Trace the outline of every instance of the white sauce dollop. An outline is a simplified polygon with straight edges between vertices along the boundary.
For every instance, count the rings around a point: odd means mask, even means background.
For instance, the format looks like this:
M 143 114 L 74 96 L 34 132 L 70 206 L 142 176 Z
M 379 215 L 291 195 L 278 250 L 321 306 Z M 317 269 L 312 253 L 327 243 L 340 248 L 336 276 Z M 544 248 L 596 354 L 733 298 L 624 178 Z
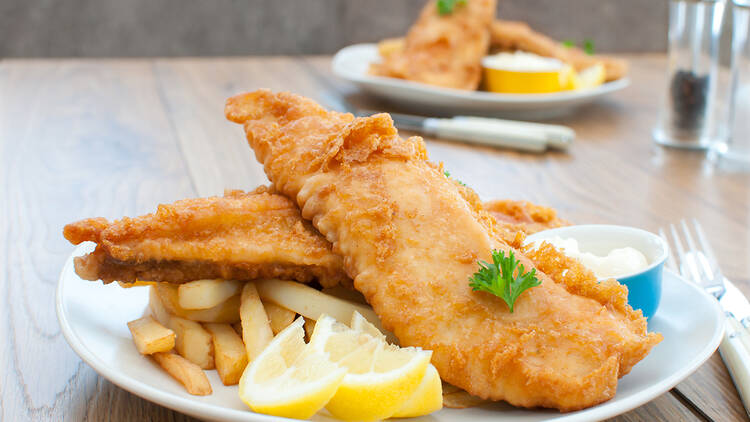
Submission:
M 643 253 L 631 247 L 618 248 L 610 251 L 607 256 L 600 256 L 587 252 L 580 251 L 577 239 L 556 237 L 544 239 L 534 242 L 537 246 L 544 242 L 550 243 L 565 254 L 570 257 L 579 259 L 584 266 L 592 270 L 598 279 L 615 278 L 632 274 L 640 271 L 648 267 L 648 262 Z
M 512 52 L 504 52 L 488 56 L 483 59 L 482 64 L 484 67 L 509 71 L 520 72 L 553 72 L 561 70 L 564 65 L 562 61 L 554 58 L 543 57 L 535 54 L 520 51 Z

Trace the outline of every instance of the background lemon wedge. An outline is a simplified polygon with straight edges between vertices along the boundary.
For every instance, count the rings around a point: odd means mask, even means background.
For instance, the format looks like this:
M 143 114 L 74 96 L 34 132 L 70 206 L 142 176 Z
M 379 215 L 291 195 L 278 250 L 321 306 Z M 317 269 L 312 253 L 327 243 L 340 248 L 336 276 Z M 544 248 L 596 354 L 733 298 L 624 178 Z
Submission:
M 605 66 L 600 62 L 577 73 L 573 79 L 573 90 L 591 89 L 604 83 L 606 78 L 606 71 Z

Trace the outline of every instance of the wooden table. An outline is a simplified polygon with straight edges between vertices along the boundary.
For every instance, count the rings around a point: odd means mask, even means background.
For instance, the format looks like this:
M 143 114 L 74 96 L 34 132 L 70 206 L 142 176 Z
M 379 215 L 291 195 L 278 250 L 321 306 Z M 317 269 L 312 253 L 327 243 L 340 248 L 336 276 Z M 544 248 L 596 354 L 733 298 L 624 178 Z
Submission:
M 152 212 L 157 204 L 188 197 L 218 194 L 225 188 L 252 188 L 267 181 L 243 139 L 240 128 L 224 120 L 222 107 L 227 96 L 260 87 L 291 91 L 322 100 L 330 91 L 353 92 L 353 88 L 331 76 L 328 56 L 218 59 L 0 60 L 0 309 L 0 420 L 174 421 L 192 419 L 158 406 L 118 388 L 95 373 L 74 354 L 62 336 L 55 316 L 54 295 L 59 272 L 72 247 L 61 236 L 62 225 L 91 215 L 115 218 Z M 476 189 L 483 198 L 519 198 L 553 206 L 564 217 L 576 222 L 625 224 L 655 230 L 682 217 L 697 217 L 704 225 L 725 272 L 750 295 L 749 176 L 713 171 L 698 153 L 654 148 L 650 136 L 664 82 L 664 56 L 632 56 L 632 87 L 583 110 L 574 117 L 558 120 L 575 128 L 579 138 L 570 152 L 534 155 L 428 140 L 431 159 L 444 162 L 453 175 Z M 665 395 L 615 420 L 748 420 L 721 359 L 716 353 L 700 370 Z M 370 103 L 371 107 L 387 108 L 384 104 Z

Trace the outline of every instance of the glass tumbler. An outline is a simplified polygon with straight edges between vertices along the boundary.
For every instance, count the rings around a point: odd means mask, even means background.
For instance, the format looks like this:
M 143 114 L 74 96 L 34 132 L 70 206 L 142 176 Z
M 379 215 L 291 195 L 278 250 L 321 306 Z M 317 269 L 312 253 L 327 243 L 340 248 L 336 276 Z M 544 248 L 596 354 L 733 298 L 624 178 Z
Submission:
M 717 129 L 716 115 L 713 111 L 717 95 L 716 81 L 719 63 L 719 42 L 726 0 L 671 0 L 669 8 L 669 55 L 666 92 L 663 97 L 657 124 L 653 132 L 653 138 L 658 144 L 684 148 L 707 148 L 726 132 Z
M 731 78 L 729 98 L 729 110 L 728 117 L 729 137 L 724 142 L 720 142 L 715 145 L 715 151 L 718 155 L 719 163 L 725 167 L 735 167 L 739 170 L 743 169 L 750 170 L 750 41 L 747 36 L 750 25 L 750 0 L 734 0 L 733 11 L 733 26 L 731 68 Z

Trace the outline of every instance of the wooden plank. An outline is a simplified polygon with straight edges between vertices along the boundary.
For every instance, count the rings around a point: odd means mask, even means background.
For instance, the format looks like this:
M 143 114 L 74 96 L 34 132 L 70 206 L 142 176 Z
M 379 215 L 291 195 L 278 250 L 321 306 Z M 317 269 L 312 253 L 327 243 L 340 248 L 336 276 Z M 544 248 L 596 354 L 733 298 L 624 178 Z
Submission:
M 680 421 L 682 422 L 703 421 L 703 419 L 692 412 L 677 399 L 676 397 L 669 393 L 665 393 L 652 401 L 636 409 L 608 420 L 614 422 L 631 422 L 654 421 Z
M 218 195 L 228 188 L 248 190 L 269 182 L 244 139 L 242 129 L 235 124 L 227 121 L 224 116 L 224 106 L 226 99 L 233 95 L 261 88 L 290 91 L 313 97 L 319 97 L 320 87 L 301 65 L 299 59 L 278 57 L 274 58 L 234 59 L 187 59 L 159 60 L 155 67 L 161 94 L 187 163 L 196 190 L 201 196 Z
M 161 420 L 184 418 L 130 395 L 104 381 L 69 348 L 60 332 L 55 313 L 55 288 L 60 269 L 73 248 L 61 236 L 63 224 L 89 216 L 119 217 L 152 211 L 157 203 L 192 195 L 193 191 L 175 139 L 161 105 L 151 67 L 144 61 L 27 61 L 5 60 L 0 63 L 0 232 L 0 362 L 0 420 L 101 420 L 113 416 L 112 410 L 134 408 L 116 416 L 117 420 L 137 420 L 128 416 L 150 414 L 161 415 Z
M 750 420 L 741 402 L 727 370 L 719 354 L 715 353 L 708 361 L 686 380 L 677 385 L 677 389 L 708 416 L 716 421 L 745 421 Z

